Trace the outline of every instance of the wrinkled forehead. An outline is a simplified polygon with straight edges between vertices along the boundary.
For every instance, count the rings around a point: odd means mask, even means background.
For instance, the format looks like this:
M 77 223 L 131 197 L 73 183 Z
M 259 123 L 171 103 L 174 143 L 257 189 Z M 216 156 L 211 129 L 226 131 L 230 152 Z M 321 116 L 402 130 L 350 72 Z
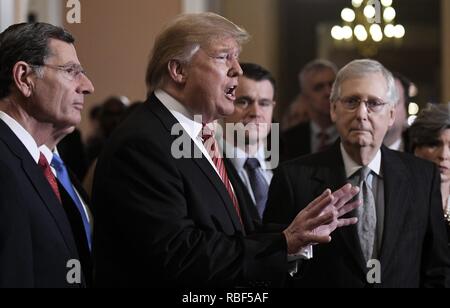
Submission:
M 215 36 L 217 37 L 210 38 L 210 39 L 203 43 L 201 47 L 206 50 L 216 51 L 220 50 L 224 50 L 232 51 L 240 53 L 241 49 L 242 48 L 240 43 L 234 38 L 230 36 Z
M 352 77 L 345 80 L 341 83 L 341 97 L 351 96 L 355 96 L 374 97 L 379 98 L 386 99 L 388 90 L 388 86 L 386 78 L 380 73 L 373 73 L 364 75 Z

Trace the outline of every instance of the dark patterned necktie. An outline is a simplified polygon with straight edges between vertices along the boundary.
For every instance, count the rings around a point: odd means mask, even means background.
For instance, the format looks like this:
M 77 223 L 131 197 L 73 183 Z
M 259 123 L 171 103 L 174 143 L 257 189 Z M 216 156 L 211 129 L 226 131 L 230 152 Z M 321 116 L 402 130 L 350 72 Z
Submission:
M 248 158 L 244 166 L 247 172 L 255 199 L 255 204 L 259 214 L 260 218 L 262 219 L 266 205 L 268 194 L 269 185 L 263 175 L 260 163 L 257 158 Z

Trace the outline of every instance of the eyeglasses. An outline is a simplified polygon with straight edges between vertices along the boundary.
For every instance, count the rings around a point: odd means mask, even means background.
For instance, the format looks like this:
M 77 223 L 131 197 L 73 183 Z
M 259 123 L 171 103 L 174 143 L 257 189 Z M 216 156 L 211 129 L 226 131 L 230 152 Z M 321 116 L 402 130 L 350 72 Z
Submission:
M 348 97 L 340 98 L 339 100 L 344 108 L 350 111 L 354 111 L 354 110 L 358 109 L 361 103 L 364 102 L 368 111 L 375 113 L 381 112 L 386 104 L 387 105 L 389 104 L 385 102 L 384 103 L 381 99 L 371 98 L 365 99 L 365 100 L 360 97 L 356 96 L 352 96 Z
M 260 108 L 264 109 L 268 109 L 274 106 L 275 102 L 271 100 L 266 99 L 262 99 L 258 101 L 255 100 L 249 97 L 240 97 L 235 100 L 234 104 L 236 107 L 244 110 L 249 108 L 249 107 L 257 102 Z
M 78 80 L 82 75 L 86 76 L 86 71 L 79 65 L 74 64 L 70 65 L 56 65 L 46 64 L 42 64 L 40 65 L 31 65 L 34 67 L 46 67 L 57 70 L 63 72 L 66 77 L 71 81 Z

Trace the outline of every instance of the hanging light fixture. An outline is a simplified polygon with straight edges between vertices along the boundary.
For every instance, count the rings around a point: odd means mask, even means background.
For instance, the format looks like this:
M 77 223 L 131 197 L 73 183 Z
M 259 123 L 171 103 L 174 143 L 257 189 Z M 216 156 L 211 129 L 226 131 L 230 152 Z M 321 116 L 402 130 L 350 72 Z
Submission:
M 406 32 L 404 25 L 394 23 L 397 15 L 397 13 L 393 6 L 393 0 L 349 0 L 352 5 L 341 10 L 341 25 L 334 25 L 331 30 L 331 35 L 334 40 L 355 44 L 360 52 L 365 56 L 372 56 L 377 53 L 379 45 L 389 41 L 399 41 L 405 36 Z

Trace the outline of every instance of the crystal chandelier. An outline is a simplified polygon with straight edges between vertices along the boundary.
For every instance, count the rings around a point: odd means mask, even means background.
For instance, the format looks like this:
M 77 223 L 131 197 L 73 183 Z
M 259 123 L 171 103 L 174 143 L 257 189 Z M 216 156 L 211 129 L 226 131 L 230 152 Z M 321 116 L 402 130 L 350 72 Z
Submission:
M 334 40 L 343 44 L 352 44 L 356 46 L 361 54 L 365 56 L 372 56 L 376 54 L 381 43 L 396 41 L 400 41 L 405 36 L 406 30 L 401 24 L 396 24 L 395 20 L 397 13 L 393 6 L 393 0 L 351 0 L 352 8 L 346 7 L 341 12 L 342 24 L 333 26 L 331 30 L 331 35 Z

